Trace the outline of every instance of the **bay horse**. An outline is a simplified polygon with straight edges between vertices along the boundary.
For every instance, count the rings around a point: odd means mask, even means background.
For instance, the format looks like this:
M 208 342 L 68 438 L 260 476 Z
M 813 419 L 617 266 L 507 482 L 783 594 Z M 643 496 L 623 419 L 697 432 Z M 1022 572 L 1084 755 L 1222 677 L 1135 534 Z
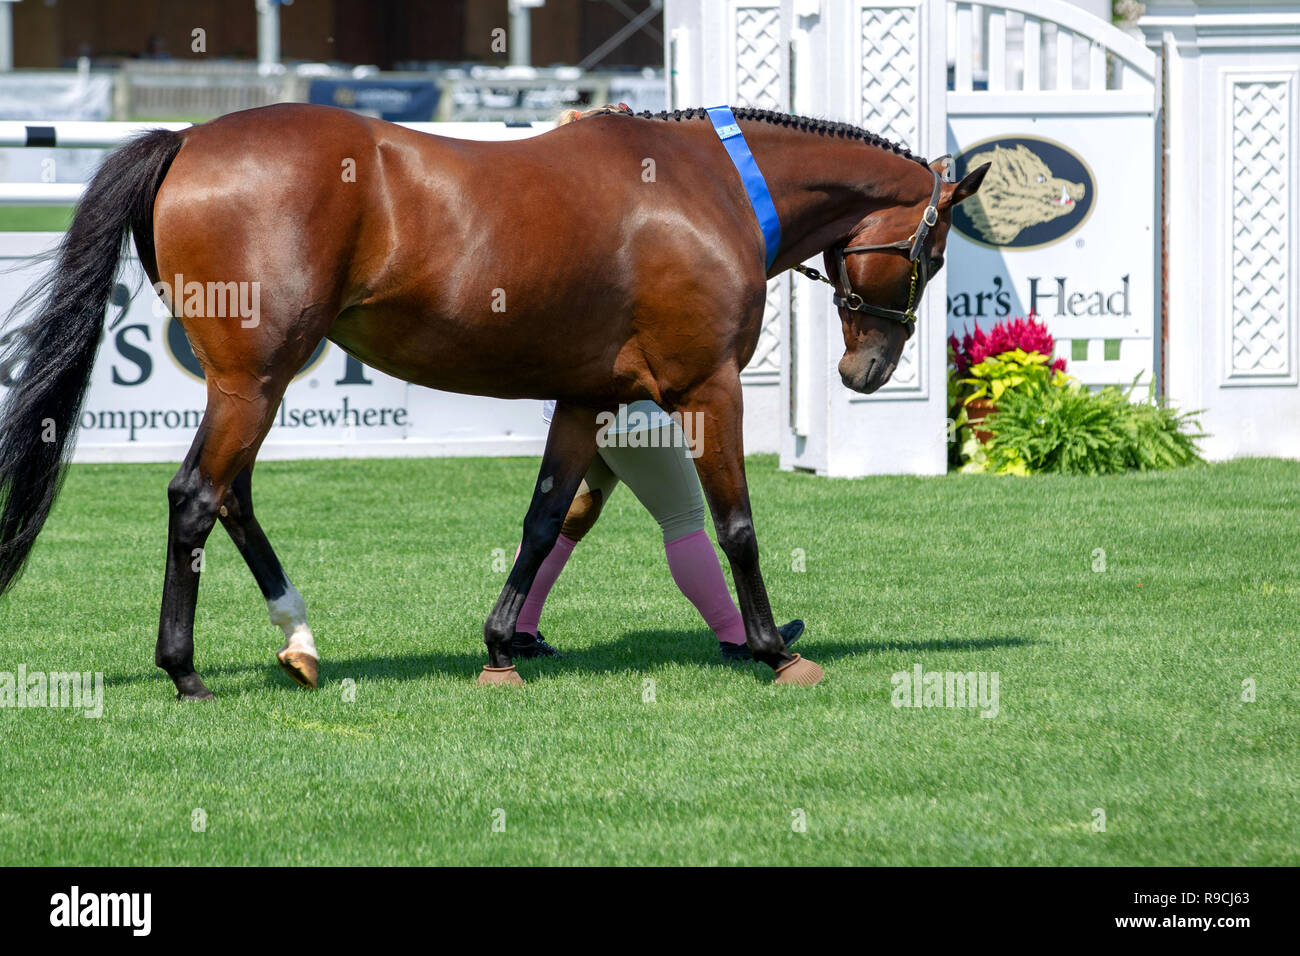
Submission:
M 207 408 L 191 448 L 168 487 L 169 526 L 155 663 L 171 677 L 181 700 L 212 697 L 195 669 L 193 629 L 203 545 L 219 519 L 245 559 L 287 641 L 276 658 L 300 685 L 318 685 L 318 656 L 304 607 L 254 515 L 251 490 L 253 463 L 290 380 L 323 338 L 389 375 L 432 388 L 503 398 L 558 400 L 515 563 L 483 629 L 489 659 L 479 683 L 521 684 L 509 651 L 516 617 L 594 453 L 599 413 L 644 398 L 703 425 L 697 467 L 721 546 L 730 562 L 751 653 L 776 671 L 779 683 L 815 684 L 822 668 L 784 649 L 762 579 L 744 468 L 740 373 L 755 352 L 769 279 L 821 252 L 836 291 L 846 348 L 838 369 L 847 388 L 868 394 L 889 380 L 909 333 L 925 278 L 941 267 L 952 208 L 976 192 L 987 166 L 954 183 L 940 182 L 939 166 L 851 125 L 752 109 L 733 111 L 779 216 L 780 244 L 770 251 L 740 175 L 703 110 L 593 116 L 529 139 L 475 143 L 430 135 L 330 107 L 284 104 L 230 114 L 182 131 L 148 130 L 107 157 L 86 190 L 49 272 L 15 308 L 34 317 L 11 336 L 4 358 L 17 370 L 0 410 L 0 594 L 19 574 L 61 485 L 117 270 L 129 235 L 147 275 L 181 322 L 206 377 Z M 254 319 L 215 316 L 187 299 L 191 283 L 257 283 L 259 308 Z

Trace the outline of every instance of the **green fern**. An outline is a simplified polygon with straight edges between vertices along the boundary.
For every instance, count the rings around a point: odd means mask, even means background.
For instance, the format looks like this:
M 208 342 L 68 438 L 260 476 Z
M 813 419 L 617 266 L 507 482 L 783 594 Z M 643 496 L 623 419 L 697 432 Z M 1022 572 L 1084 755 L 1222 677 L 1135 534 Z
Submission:
M 1094 475 L 1116 473 L 1128 470 L 1160 470 L 1192 464 L 1201 460 L 1195 441 L 1206 436 L 1200 432 L 1195 412 L 1179 413 L 1153 398 L 1143 402 L 1130 401 L 1132 387 L 1125 391 L 1110 386 L 1094 393 L 1076 384 L 1030 395 L 1007 389 L 994 416 L 987 419 L 992 436 L 987 449 L 989 470 L 1005 472 L 1039 472 Z

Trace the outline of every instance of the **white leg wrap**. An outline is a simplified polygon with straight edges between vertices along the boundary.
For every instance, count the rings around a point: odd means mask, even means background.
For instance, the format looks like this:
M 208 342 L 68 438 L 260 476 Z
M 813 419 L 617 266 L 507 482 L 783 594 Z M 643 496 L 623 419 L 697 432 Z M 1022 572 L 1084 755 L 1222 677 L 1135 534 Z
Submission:
M 286 638 L 285 650 L 292 649 L 308 655 L 319 660 L 313 636 L 307 623 L 305 603 L 299 592 L 290 583 L 286 592 L 278 598 L 267 602 L 270 622 L 282 628 Z

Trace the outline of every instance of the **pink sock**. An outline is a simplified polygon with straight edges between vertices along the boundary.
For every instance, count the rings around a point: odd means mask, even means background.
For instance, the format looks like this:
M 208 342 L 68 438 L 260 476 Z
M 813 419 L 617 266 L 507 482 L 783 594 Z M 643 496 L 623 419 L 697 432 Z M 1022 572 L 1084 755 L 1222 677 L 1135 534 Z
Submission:
M 746 639 L 743 619 L 729 592 L 717 555 L 705 530 L 702 529 L 665 544 L 665 550 L 672 577 L 681 591 L 693 604 L 721 642 L 742 645 Z
M 536 635 L 541 612 L 548 595 L 570 556 L 577 542 L 561 533 L 550 553 L 541 565 L 529 591 L 516 624 L 516 630 Z

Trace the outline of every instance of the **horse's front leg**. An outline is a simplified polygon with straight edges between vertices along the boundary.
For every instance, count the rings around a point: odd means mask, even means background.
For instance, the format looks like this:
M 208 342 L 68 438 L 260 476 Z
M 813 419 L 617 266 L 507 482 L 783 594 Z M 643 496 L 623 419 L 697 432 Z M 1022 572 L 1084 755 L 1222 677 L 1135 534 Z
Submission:
M 538 478 L 525 520 L 520 549 L 502 592 L 484 626 L 484 638 L 490 660 L 477 681 L 481 684 L 519 684 L 523 682 L 513 665 L 510 649 L 517 619 L 538 570 L 554 546 L 571 503 L 596 451 L 596 410 L 560 401 L 555 409 Z
M 822 667 L 788 650 L 775 624 L 759 565 L 759 555 L 744 467 L 742 426 L 743 406 L 739 373 L 729 372 L 718 375 L 693 391 L 680 406 L 683 427 L 695 456 L 698 473 L 711 510 L 719 543 L 729 560 L 752 656 L 774 668 L 777 683 L 813 685 L 823 679 Z

